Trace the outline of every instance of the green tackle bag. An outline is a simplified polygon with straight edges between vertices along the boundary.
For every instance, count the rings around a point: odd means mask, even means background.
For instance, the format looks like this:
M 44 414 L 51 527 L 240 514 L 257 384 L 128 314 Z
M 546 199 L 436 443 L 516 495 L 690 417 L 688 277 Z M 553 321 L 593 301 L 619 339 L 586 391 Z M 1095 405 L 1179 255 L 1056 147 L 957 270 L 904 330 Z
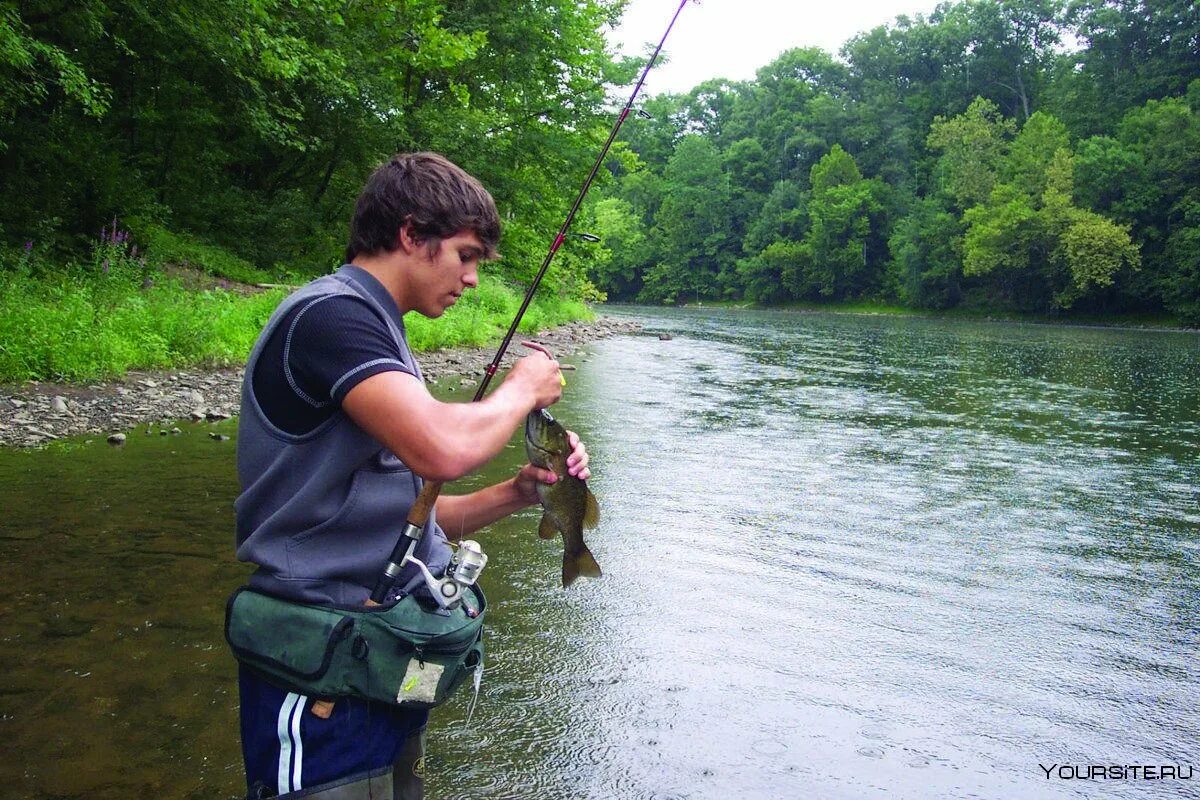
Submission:
M 471 586 L 456 609 L 448 611 L 427 607 L 425 602 L 410 594 L 391 606 L 346 609 L 295 603 L 244 586 L 233 593 L 226 606 L 225 637 L 239 662 L 287 689 L 318 698 L 357 697 L 407 708 L 431 708 L 444 702 L 483 662 L 482 628 L 487 603 L 478 586 Z

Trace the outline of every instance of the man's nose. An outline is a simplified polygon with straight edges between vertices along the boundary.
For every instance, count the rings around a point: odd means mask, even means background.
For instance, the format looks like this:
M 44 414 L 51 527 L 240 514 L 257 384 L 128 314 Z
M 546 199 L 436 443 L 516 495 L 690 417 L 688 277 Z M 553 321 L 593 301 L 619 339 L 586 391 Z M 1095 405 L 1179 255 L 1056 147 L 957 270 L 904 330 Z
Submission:
M 476 288 L 479 282 L 477 269 L 472 269 L 464 274 L 462 280 L 465 286 L 472 288 Z

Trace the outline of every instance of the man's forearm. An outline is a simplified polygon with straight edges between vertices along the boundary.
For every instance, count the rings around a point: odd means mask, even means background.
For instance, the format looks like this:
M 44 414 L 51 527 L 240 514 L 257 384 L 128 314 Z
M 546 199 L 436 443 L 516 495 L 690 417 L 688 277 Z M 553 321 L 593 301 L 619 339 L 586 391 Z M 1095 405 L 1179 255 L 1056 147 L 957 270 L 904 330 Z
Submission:
M 371 376 L 350 390 L 341 406 L 357 425 L 393 452 L 421 477 L 437 481 L 453 481 L 480 467 L 500 452 L 536 401 L 533 393 L 508 379 L 480 403 L 446 403 L 435 400 L 414 376 L 394 371 Z
M 451 541 L 457 541 L 529 505 L 515 489 L 515 480 L 511 479 L 466 495 L 443 495 L 438 498 L 436 505 L 438 523 Z
M 463 475 L 470 473 L 484 465 L 501 452 L 532 407 L 528 397 L 514 387 L 503 384 L 479 403 L 445 403 L 439 408 L 444 416 L 440 424 L 441 433 L 445 441 L 445 452 L 458 454 L 456 471 Z

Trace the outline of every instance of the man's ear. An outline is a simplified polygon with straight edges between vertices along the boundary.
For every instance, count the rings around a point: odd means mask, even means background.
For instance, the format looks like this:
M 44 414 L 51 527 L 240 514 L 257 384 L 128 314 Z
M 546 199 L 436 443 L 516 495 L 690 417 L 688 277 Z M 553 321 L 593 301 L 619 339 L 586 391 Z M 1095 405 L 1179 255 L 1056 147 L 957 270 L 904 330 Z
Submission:
M 421 244 L 415 237 L 413 231 L 411 222 L 407 220 L 397 230 L 395 242 L 395 248 L 401 250 L 406 253 L 413 253 Z

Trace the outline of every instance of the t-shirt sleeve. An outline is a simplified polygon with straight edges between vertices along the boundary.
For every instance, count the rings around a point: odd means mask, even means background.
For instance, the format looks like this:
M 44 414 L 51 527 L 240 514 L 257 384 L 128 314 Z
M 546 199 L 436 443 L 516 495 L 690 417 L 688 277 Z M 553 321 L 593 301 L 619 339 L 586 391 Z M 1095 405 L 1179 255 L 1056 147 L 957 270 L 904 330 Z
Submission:
M 343 295 L 326 295 L 310 301 L 300 309 L 290 325 L 284 349 L 284 364 L 288 382 L 294 392 L 303 400 L 314 406 L 341 402 L 352 388 L 367 378 L 385 371 L 414 372 L 403 363 L 400 351 L 385 322 L 361 299 Z

